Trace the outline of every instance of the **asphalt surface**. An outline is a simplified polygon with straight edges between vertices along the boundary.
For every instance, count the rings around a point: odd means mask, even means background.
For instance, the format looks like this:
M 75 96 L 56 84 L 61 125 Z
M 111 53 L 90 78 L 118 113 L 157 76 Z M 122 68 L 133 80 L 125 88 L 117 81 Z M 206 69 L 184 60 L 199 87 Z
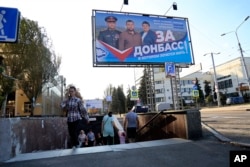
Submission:
M 102 147 L 102 151 L 92 151 L 99 148 L 94 148 L 88 152 L 83 150 L 84 148 L 77 148 L 78 150 L 67 149 L 67 156 L 62 154 L 59 155 L 55 153 L 49 152 L 46 154 L 52 154 L 48 158 L 40 157 L 37 155 L 43 155 L 40 153 L 33 153 L 20 156 L 0 164 L 1 167 L 58 167 L 101 167 L 99 166 L 105 167 L 118 166 L 123 167 L 127 166 L 140 167 L 183 167 L 181 166 L 190 167 L 230 167 L 230 151 L 250 151 L 249 142 L 245 142 L 240 141 L 240 133 L 233 131 L 230 133 L 237 136 L 238 141 L 232 140 L 225 136 L 214 128 L 209 126 L 205 120 L 202 127 L 203 133 L 203 137 L 198 140 L 172 139 L 158 140 L 145 143 L 135 143 L 115 146 L 111 147 L 107 146 L 97 146 Z M 240 107 L 227 109 L 223 107 L 224 111 L 232 111 L 237 109 Z M 245 111 L 250 106 L 249 105 L 241 109 L 241 111 Z M 200 112 L 209 112 L 209 109 L 205 109 Z M 215 107 L 214 111 L 218 112 L 219 110 Z M 78 154 L 74 153 L 78 151 Z M 27 158 L 22 158 L 22 156 Z

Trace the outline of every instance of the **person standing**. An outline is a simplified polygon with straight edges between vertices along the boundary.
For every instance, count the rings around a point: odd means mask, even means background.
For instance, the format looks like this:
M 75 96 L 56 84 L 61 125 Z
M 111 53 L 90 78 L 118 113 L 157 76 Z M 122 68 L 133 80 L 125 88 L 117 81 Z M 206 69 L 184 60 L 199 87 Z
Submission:
M 134 21 L 130 20 L 127 20 L 126 23 L 126 30 L 120 34 L 119 45 L 119 50 L 123 50 L 133 47 L 137 46 L 141 46 L 142 45 L 142 41 L 140 33 L 136 32 L 134 29 Z
M 89 123 L 89 117 L 87 112 L 85 108 L 84 107 L 81 97 L 79 97 L 75 96 L 80 94 L 77 91 L 75 86 L 70 86 L 67 93 L 66 92 L 67 99 L 65 100 L 61 103 L 61 107 L 66 110 L 67 116 L 67 120 L 68 130 L 70 137 L 71 143 L 73 147 L 74 148 L 79 146 L 78 135 L 80 130 L 77 128 L 79 128 L 79 124 L 82 119 L 82 117 L 87 121 L 85 122 Z
M 102 122 L 102 127 L 103 141 L 104 145 L 113 145 L 114 143 L 114 132 L 115 134 L 114 129 L 119 130 L 116 125 L 114 121 L 114 119 L 112 115 L 112 112 L 110 112 L 104 116 Z
M 98 36 L 98 40 L 102 41 L 110 45 L 111 46 L 116 47 L 114 48 L 118 49 L 118 43 L 120 35 L 121 32 L 118 30 L 116 30 L 116 26 L 117 18 L 113 16 L 107 16 L 105 19 L 107 25 L 107 29 L 102 31 L 101 30 Z
M 120 143 L 121 144 L 125 144 L 126 142 L 126 135 L 124 131 L 120 131 L 118 132 Z
M 139 121 L 138 116 L 134 111 L 134 110 L 129 107 L 128 110 L 130 111 L 126 114 L 124 124 L 124 129 L 126 132 L 129 144 L 130 143 L 135 142 L 136 135 L 136 131 L 139 126 Z
M 155 44 L 157 37 L 155 32 L 151 30 L 150 29 L 150 23 L 146 21 L 143 21 L 142 23 L 142 27 L 143 31 L 141 32 L 140 33 L 142 37 L 142 45 L 148 45 Z

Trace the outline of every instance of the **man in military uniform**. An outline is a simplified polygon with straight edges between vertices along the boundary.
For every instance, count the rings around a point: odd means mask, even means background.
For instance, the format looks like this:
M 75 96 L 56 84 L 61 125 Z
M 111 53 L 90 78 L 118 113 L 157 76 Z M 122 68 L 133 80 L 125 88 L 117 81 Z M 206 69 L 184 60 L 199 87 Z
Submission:
M 100 32 L 98 38 L 98 40 L 100 40 L 118 49 L 118 43 L 120 35 L 121 32 L 117 30 L 116 29 L 116 24 L 117 18 L 113 16 L 107 16 L 105 19 L 105 20 L 107 24 L 107 29 L 103 31 Z

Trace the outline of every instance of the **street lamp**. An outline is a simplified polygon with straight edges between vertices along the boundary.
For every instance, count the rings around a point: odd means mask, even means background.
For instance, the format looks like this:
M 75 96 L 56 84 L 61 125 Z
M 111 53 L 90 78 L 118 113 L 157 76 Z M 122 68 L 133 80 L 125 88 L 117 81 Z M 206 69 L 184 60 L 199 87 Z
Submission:
M 221 34 L 221 36 L 223 36 L 233 32 L 235 33 L 237 39 L 240 52 L 241 53 L 241 57 L 243 65 L 243 69 L 244 69 L 248 84 L 248 88 L 250 88 L 250 80 L 247 68 L 246 69 L 246 65 L 244 57 L 243 52 L 239 39 L 237 32 L 240 27 L 244 22 L 248 20 L 250 16 L 247 16 L 241 24 L 237 27 L 235 31 L 229 31 L 231 32 Z
M 220 93 L 219 92 L 217 78 L 217 74 L 216 73 L 214 61 L 213 54 L 217 54 L 216 55 L 221 53 L 217 52 L 219 53 L 214 53 L 210 52 L 212 53 L 207 53 L 203 55 L 205 56 L 209 54 L 211 54 L 212 61 L 213 65 L 214 75 L 215 91 L 217 96 L 218 106 L 219 108 L 221 106 Z
M 174 2 L 173 3 L 165 13 L 164 16 L 166 15 L 171 8 L 173 8 L 173 10 L 177 10 L 177 4 L 178 3 Z

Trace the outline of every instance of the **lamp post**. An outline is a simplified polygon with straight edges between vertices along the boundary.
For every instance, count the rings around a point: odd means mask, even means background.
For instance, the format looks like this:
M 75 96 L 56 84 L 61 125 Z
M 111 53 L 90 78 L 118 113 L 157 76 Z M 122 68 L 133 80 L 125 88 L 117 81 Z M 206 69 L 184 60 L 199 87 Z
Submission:
M 250 87 L 250 80 L 248 72 L 245 61 L 242 48 L 241 46 L 237 32 L 240 27 L 244 22 L 248 20 L 250 16 L 247 16 L 241 24 L 237 27 L 235 31 L 229 31 L 231 32 L 221 34 L 221 36 L 223 36 L 233 32 L 235 33 L 237 39 L 240 52 L 243 65 L 243 69 L 244 69 L 247 80 L 248 86 L 249 89 Z
M 164 16 L 168 13 L 171 8 L 174 8 L 172 9 L 177 10 L 177 4 L 178 3 L 174 2 L 173 3 L 165 13 Z
M 217 78 L 217 74 L 216 73 L 214 61 L 213 54 L 217 54 L 216 55 L 221 53 L 217 52 L 219 53 L 214 53 L 210 52 L 212 53 L 207 53 L 203 55 L 205 56 L 209 54 L 211 54 L 212 61 L 213 65 L 214 75 L 215 91 L 217 96 L 218 107 L 222 106 L 221 105 L 220 95 L 219 92 Z

